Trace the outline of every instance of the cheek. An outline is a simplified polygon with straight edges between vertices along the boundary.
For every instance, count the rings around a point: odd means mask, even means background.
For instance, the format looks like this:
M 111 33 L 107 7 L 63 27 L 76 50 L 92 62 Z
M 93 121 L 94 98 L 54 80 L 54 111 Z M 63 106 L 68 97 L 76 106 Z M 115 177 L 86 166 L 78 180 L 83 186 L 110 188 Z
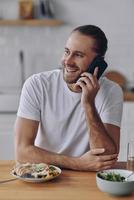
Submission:
M 65 59 L 63 55 L 61 58 L 61 64 L 64 65 L 65 61 Z
M 87 71 L 87 70 L 89 66 L 89 62 L 86 61 L 82 63 L 81 66 L 82 71 Z
M 66 56 L 63 55 L 61 58 L 61 63 L 64 67 L 66 65 L 68 60 Z

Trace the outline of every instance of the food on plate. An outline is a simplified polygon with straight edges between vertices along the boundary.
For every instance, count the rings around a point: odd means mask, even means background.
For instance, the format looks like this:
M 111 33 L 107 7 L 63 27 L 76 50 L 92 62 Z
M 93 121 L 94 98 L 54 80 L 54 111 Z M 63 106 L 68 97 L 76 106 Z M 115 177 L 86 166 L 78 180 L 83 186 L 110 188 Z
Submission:
M 34 164 L 36 163 L 31 164 L 33 163 L 27 163 L 23 164 L 17 163 L 16 166 L 15 165 L 12 171 L 12 174 L 23 178 L 33 178 L 46 179 L 51 177 L 55 177 L 59 175 L 60 173 L 55 166 L 51 165 L 48 165 L 44 163 Z
M 125 181 L 125 177 L 120 175 L 118 172 L 118 174 L 114 172 L 110 172 L 108 173 L 101 171 L 103 172 L 98 173 L 98 177 L 99 177 L 105 180 L 117 182 L 124 182 Z

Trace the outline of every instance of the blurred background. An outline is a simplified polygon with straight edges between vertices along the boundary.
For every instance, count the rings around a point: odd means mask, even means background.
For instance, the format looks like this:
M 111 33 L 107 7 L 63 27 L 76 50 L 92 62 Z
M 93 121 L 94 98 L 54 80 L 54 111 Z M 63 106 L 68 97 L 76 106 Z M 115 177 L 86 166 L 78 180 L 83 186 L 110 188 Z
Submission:
M 69 0 L 65 1 L 61 0 L 26 0 L 22 1 L 16 0 L 0 0 L 0 159 L 14 159 L 13 140 L 13 128 L 19 101 L 21 89 L 24 82 L 30 75 L 43 71 L 54 69 L 60 67 L 60 59 L 64 50 L 64 46 L 70 32 L 77 26 L 87 24 L 93 24 L 99 26 L 105 33 L 109 42 L 108 49 L 105 60 L 106 60 L 109 66 L 108 71 L 112 71 L 117 72 L 118 77 L 116 79 L 121 85 L 124 91 L 124 106 L 121 133 L 121 150 L 119 158 L 121 160 L 126 160 L 126 151 L 127 141 L 134 137 L 133 129 L 134 109 L 134 63 L 133 59 L 134 55 L 134 10 L 134 0 Z

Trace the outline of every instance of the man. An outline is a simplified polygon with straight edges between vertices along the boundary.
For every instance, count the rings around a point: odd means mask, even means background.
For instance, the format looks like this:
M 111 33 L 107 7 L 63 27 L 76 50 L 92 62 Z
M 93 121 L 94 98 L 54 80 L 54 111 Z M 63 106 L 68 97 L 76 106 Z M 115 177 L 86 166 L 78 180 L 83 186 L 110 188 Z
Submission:
M 120 126 L 122 111 L 123 99 L 122 92 L 119 86 L 111 81 L 103 77 L 97 80 L 98 67 L 95 68 L 93 75 L 87 72 L 88 66 L 97 55 L 104 57 L 107 47 L 107 40 L 105 35 L 101 29 L 92 25 L 86 25 L 78 27 L 72 31 L 67 41 L 62 59 L 62 63 L 63 69 L 40 73 L 32 76 L 25 82 L 22 91 L 15 128 L 15 144 L 16 160 L 22 163 L 27 162 L 37 163 L 42 162 L 59 166 L 63 168 L 67 168 L 75 170 L 92 171 L 96 171 L 110 168 L 114 165 L 117 159 L 119 150 Z

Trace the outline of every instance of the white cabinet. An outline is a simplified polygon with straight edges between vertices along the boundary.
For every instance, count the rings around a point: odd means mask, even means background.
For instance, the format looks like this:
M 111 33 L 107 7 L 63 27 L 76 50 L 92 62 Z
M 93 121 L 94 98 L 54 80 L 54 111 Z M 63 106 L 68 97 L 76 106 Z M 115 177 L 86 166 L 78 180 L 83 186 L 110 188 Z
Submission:
M 14 159 L 14 129 L 13 131 L 14 127 L 14 124 L 16 116 L 15 114 L 0 114 L 0 160 Z
M 126 161 L 127 155 L 127 144 L 130 139 L 134 138 L 134 102 L 124 102 L 123 111 L 122 123 L 121 130 L 120 146 L 120 150 L 119 159 L 124 161 L 125 159 Z

